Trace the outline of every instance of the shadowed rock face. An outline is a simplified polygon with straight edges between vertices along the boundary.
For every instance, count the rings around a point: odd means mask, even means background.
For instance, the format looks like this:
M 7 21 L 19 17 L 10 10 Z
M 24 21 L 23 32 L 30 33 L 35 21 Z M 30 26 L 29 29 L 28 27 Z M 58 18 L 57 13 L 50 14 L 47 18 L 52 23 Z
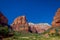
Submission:
M 60 25 L 60 8 L 59 8 L 56 13 L 52 22 L 52 26 L 55 27 L 59 27 Z
M 24 16 L 21 16 L 17 17 L 11 25 L 13 30 L 16 31 L 28 31 L 28 24 L 26 20 L 26 17 Z
M 8 25 L 8 20 L 2 13 L 1 11 L 0 13 L 0 38 L 7 37 L 11 35 L 13 35 L 13 33 L 10 33 L 9 30 L 10 28 L 11 30 L 10 25 Z
M 0 11 L 0 24 L 4 24 L 2 25 L 8 24 L 8 20 Z

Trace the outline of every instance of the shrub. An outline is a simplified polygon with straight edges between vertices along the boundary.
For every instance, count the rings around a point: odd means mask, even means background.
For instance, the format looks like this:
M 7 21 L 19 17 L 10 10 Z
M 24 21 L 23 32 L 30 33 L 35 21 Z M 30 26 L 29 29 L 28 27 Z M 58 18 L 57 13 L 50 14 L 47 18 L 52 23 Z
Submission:
M 6 36 L 7 35 L 9 31 L 8 32 L 8 28 L 9 27 L 5 26 L 0 25 L 0 35 Z

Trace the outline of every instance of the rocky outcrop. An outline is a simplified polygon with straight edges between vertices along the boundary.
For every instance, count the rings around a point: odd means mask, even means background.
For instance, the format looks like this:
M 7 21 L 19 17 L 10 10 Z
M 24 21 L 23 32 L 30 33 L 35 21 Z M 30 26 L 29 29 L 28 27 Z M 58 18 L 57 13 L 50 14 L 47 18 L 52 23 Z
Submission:
M 8 24 L 8 20 L 2 13 L 1 11 L 0 13 L 0 24 L 4 24 L 2 25 Z
M 29 23 L 29 31 L 33 33 L 42 33 L 49 29 L 51 26 L 47 23 L 38 23 L 40 24 Z
M 27 31 L 28 33 L 28 24 L 26 20 L 26 17 L 24 16 L 20 16 L 18 17 L 17 17 L 11 25 L 13 30 L 16 31 Z
M 60 8 L 59 8 L 56 13 L 52 22 L 52 27 L 59 27 L 60 25 Z

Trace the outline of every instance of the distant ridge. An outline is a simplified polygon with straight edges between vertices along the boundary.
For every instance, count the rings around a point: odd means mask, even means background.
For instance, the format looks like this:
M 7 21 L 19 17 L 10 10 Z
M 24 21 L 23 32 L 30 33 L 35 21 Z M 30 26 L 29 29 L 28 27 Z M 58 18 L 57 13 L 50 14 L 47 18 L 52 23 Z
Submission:
M 27 24 L 32 25 L 45 25 L 52 26 L 50 24 L 46 23 L 33 23 L 31 22 Z

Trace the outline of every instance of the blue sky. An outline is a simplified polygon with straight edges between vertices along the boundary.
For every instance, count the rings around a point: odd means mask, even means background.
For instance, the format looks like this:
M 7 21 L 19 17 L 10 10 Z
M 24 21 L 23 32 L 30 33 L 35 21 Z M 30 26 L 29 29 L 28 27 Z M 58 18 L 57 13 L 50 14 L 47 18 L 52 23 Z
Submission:
M 26 16 L 28 22 L 39 23 L 47 23 L 51 24 L 52 21 L 54 16 L 57 9 L 60 8 L 60 0 L 0 0 L 0 12 L 1 10 L 3 14 L 7 17 L 9 21 L 8 24 L 11 24 L 14 20 L 15 18 L 19 16 L 24 15 Z

